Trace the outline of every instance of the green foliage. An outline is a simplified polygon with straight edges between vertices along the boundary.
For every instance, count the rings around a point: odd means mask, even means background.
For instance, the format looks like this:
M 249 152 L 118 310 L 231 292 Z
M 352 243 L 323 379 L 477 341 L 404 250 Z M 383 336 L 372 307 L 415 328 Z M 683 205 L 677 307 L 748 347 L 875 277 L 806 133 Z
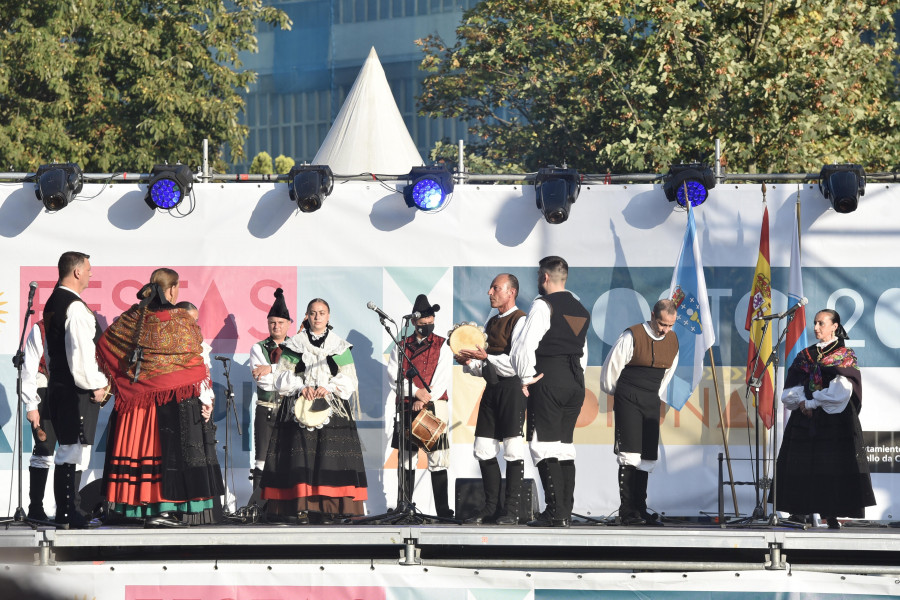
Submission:
M 476 147 L 474 152 L 465 146 L 464 151 L 464 165 L 466 172 L 484 174 L 519 173 L 526 171 L 524 166 L 518 163 L 492 161 L 481 154 Z M 430 158 L 433 163 L 442 163 L 454 170 L 458 163 L 458 146 L 445 139 L 437 142 L 430 152 Z
M 670 163 L 712 159 L 715 138 L 721 138 L 728 172 L 817 172 L 824 162 L 860 162 L 870 171 L 895 168 L 900 144 L 900 97 L 894 67 L 897 49 L 893 16 L 900 8 L 899 0 L 764 0 L 690 2 L 683 0 L 588 1 L 550 0 L 484 0 L 465 13 L 453 46 L 432 35 L 419 41 L 425 55 L 420 67 L 430 73 L 418 102 L 422 115 L 462 118 L 470 122 L 473 134 L 483 141 L 476 151 L 493 164 L 521 163 L 529 170 L 564 162 L 584 172 L 646 172 L 666 170 Z
M 238 93 L 255 80 L 255 72 L 240 71 L 239 52 L 257 50 L 256 26 L 262 22 L 288 29 L 291 23 L 285 13 L 255 0 L 157 0 L 151 3 L 137 0 L 80 0 L 72 2 L 38 2 L 26 0 L 0 0 L 0 162 L 19 170 L 35 170 L 39 164 L 52 161 L 77 162 L 86 172 L 143 171 L 160 162 L 200 164 L 203 138 L 209 138 L 209 149 L 218 169 L 223 170 L 222 149 L 230 145 L 232 161 L 242 156 L 247 129 L 236 121 L 244 103 Z
M 288 174 L 293 166 L 295 165 L 295 161 L 291 158 L 283 155 L 279 155 L 279 156 L 275 158 L 275 173 L 280 174 Z
M 274 174 L 272 158 L 267 152 L 263 151 L 257 154 L 253 159 L 250 166 L 249 171 L 250 174 Z

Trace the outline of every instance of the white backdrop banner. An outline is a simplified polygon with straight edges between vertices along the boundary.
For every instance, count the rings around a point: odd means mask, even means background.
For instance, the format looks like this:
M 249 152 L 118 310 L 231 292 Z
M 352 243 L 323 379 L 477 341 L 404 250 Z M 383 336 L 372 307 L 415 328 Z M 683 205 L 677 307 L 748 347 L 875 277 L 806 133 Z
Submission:
M 435 330 L 442 335 L 460 321 L 484 322 L 490 311 L 487 292 L 492 277 L 501 272 L 513 272 L 521 282 L 519 306 L 527 311 L 536 292 L 537 260 L 553 253 L 570 262 L 569 287 L 592 314 L 586 400 L 576 431 L 578 473 L 575 512 L 602 517 L 618 508 L 611 399 L 599 392 L 599 371 L 610 345 L 624 328 L 648 318 L 651 305 L 667 291 L 686 225 L 686 213 L 667 201 L 659 185 L 584 186 L 566 224 L 550 225 L 541 218 L 530 186 L 459 185 L 446 209 L 433 215 L 406 208 L 397 185 L 339 181 L 319 212 L 299 214 L 283 183 L 198 184 L 178 215 L 147 210 L 143 184 L 86 185 L 78 200 L 56 214 L 45 213 L 30 183 L 0 187 L 0 481 L 9 494 L 0 500 L 0 514 L 16 508 L 16 373 L 11 360 L 18 348 L 29 282 L 39 282 L 34 308 L 39 316 L 56 280 L 55 262 L 64 250 L 90 253 L 94 276 L 84 298 L 106 325 L 135 301 L 135 293 L 157 266 L 174 267 L 181 275 L 181 298 L 199 305 L 201 328 L 214 353 L 234 358 L 235 413 L 226 413 L 222 365 L 214 361 L 218 439 L 224 444 L 226 427 L 231 438 L 229 485 L 239 507 L 248 500 L 254 390 L 247 363 L 251 345 L 266 336 L 266 316 L 275 287 L 283 287 L 295 323 L 312 297 L 329 300 L 334 330 L 353 344 L 363 413 L 359 425 L 369 479 L 369 513 L 396 505 L 396 455 L 388 449 L 392 414 L 385 363 L 392 342 L 365 303 L 372 301 L 399 321 L 420 292 L 439 305 Z M 868 519 L 894 519 L 898 512 L 900 405 L 896 401 L 900 327 L 900 186 L 870 184 L 855 213 L 836 214 L 814 185 L 768 185 L 774 310 L 785 310 L 791 237 L 796 202 L 800 202 L 804 289 L 809 298 L 808 319 L 821 307 L 838 309 L 863 367 L 864 401 L 861 419 L 869 450 L 878 505 L 867 510 Z M 650 479 L 650 507 L 678 517 L 716 512 L 718 456 L 723 450 L 723 429 L 728 438 L 736 481 L 752 481 L 751 457 L 763 433 L 743 384 L 748 345 L 744 320 L 758 248 L 764 196 L 759 185 L 719 185 L 695 214 L 715 332 L 716 390 L 707 359 L 704 381 L 681 412 L 661 409 L 662 434 L 661 463 Z M 483 383 L 455 366 L 451 406 L 451 479 L 478 477 L 479 469 L 472 453 L 475 417 Z M 101 475 L 109 408 L 101 417 L 88 481 Z M 425 511 L 433 509 L 422 456 L 415 499 Z M 748 515 L 758 500 L 753 486 L 738 487 L 738 511 Z M 25 428 L 26 469 L 32 438 Z

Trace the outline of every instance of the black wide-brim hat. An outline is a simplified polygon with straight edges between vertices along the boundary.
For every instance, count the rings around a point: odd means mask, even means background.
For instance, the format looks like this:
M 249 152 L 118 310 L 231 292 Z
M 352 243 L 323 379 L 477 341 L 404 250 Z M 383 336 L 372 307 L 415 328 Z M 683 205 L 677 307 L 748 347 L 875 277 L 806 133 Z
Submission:
M 440 305 L 436 304 L 432 305 L 428 300 L 425 294 L 419 294 L 414 303 L 412 311 L 420 313 L 420 318 L 425 317 L 434 316 L 436 312 L 440 310 Z
M 267 318 L 274 317 L 286 319 L 292 322 L 289 311 L 284 298 L 283 289 L 281 288 L 277 288 L 274 293 L 275 300 L 267 315 Z

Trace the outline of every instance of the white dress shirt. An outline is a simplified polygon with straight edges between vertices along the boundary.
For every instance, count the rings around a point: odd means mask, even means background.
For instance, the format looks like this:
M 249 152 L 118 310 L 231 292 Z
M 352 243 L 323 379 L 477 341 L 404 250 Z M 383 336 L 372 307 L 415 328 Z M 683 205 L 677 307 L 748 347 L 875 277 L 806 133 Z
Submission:
M 534 301 L 518 336 L 514 337 L 510 355 L 511 364 L 524 385 L 538 374 L 535 370 L 536 360 L 535 352 L 541 341 L 551 326 L 551 310 L 548 302 L 539 297 Z M 585 339 L 584 347 L 580 360 L 582 370 L 586 369 L 588 358 L 587 336 Z
M 38 388 L 47 388 L 47 378 L 45 374 L 39 372 L 39 366 L 41 358 L 45 353 L 45 349 L 39 325 L 35 324 L 30 331 L 25 343 L 24 352 L 24 360 L 22 368 L 22 400 L 26 411 L 38 410 L 41 399 L 38 394 Z
M 514 376 L 516 372 L 511 363 L 509 354 L 500 354 L 494 355 L 488 354 L 486 360 L 492 364 L 498 376 L 503 377 L 509 377 Z M 472 359 L 463 367 L 464 372 L 468 373 L 475 376 L 482 376 L 482 371 L 484 364 L 484 360 Z M 521 317 L 515 324 L 511 336 L 511 340 L 515 340 L 520 335 L 525 323 L 525 317 Z M 505 317 L 518 309 L 515 304 L 512 308 L 505 312 L 497 315 L 497 319 Z M 490 320 L 490 315 L 488 319 L 485 323 L 485 327 Z
M 631 360 L 633 356 L 634 344 L 634 338 L 630 329 L 626 329 L 615 342 L 603 365 L 600 378 L 600 388 L 605 394 L 614 395 L 617 383 L 622 371 Z M 678 363 L 678 354 L 676 354 L 671 367 L 667 369 L 660 384 L 659 395 L 661 401 L 665 401 L 666 389 L 674 373 Z M 648 322 L 644 322 L 643 326 L 648 335 L 654 340 L 662 341 L 666 336 L 657 336 Z

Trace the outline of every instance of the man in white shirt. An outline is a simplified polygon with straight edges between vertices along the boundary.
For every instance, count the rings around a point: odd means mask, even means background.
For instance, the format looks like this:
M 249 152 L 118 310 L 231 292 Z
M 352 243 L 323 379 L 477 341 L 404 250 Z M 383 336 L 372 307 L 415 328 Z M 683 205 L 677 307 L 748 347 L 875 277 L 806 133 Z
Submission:
M 495 277 L 488 292 L 492 309 L 498 310 L 485 324 L 486 344 L 473 350 L 461 350 L 456 357 L 466 373 L 485 379 L 486 385 L 480 401 L 475 433 L 474 454 L 479 463 L 484 487 L 485 505 L 476 515 L 466 520 L 465 524 L 479 524 L 491 521 L 501 525 L 517 525 L 524 477 L 524 461 L 527 450 L 524 435 L 527 399 L 524 395 L 509 356 L 513 340 L 520 334 L 525 322 L 525 313 L 515 305 L 519 289 L 518 279 L 513 274 L 505 273 Z M 502 444 L 506 468 L 506 486 L 505 501 L 501 510 L 500 501 L 501 474 L 497 456 Z
M 272 365 L 278 365 L 288 335 L 290 326 L 293 321 L 285 301 L 282 288 L 277 288 L 274 293 L 275 299 L 267 315 L 267 325 L 269 337 L 253 345 L 250 352 L 249 365 L 257 384 L 256 406 L 254 416 L 254 436 L 255 460 L 251 475 L 253 490 L 247 505 L 261 505 L 260 485 L 269 445 L 276 423 L 282 400 L 276 389 Z
M 666 390 L 677 366 L 679 345 L 676 334 L 671 330 L 676 320 L 677 310 L 674 302 L 668 298 L 656 302 L 650 321 L 634 325 L 622 333 L 607 356 L 601 374 L 600 389 L 614 397 L 615 431 L 615 451 L 617 455 L 620 505 L 617 523 L 624 525 L 658 524 L 658 515 L 648 513 L 646 501 L 648 477 L 658 461 L 660 402 L 664 402 Z
M 54 490 L 57 506 L 56 523 L 63 528 L 83 528 L 89 524 L 76 510 L 76 496 L 78 485 L 77 471 L 83 471 L 88 465 L 100 408 L 106 394 L 107 378 L 99 369 L 96 359 L 96 343 L 102 333 L 95 316 L 80 296 L 88 288 L 92 273 L 88 255 L 78 252 L 66 252 L 60 257 L 58 265 L 59 282 L 45 304 L 43 318 L 45 326 L 49 374 L 47 401 L 59 445 L 55 459 Z
M 541 260 L 538 272 L 538 290 L 540 295 L 533 303 L 520 335 L 514 339 L 510 357 L 528 399 L 528 432 L 531 453 L 541 479 L 546 505 L 545 510 L 527 525 L 537 527 L 568 527 L 574 505 L 575 463 L 574 429 L 585 397 L 584 371 L 587 361 L 587 335 L 591 315 L 572 293 L 565 289 L 568 275 L 568 263 L 560 256 L 548 256 Z
M 33 325 L 25 344 L 22 371 L 22 398 L 26 418 L 31 425 L 33 437 L 33 447 L 29 467 L 29 494 L 30 502 L 27 515 L 29 519 L 40 521 L 48 521 L 48 517 L 44 511 L 43 502 L 50 467 L 53 463 L 53 459 L 56 442 L 56 436 L 49 416 L 48 403 L 45 401 L 48 381 L 44 342 L 45 338 L 43 319 Z

